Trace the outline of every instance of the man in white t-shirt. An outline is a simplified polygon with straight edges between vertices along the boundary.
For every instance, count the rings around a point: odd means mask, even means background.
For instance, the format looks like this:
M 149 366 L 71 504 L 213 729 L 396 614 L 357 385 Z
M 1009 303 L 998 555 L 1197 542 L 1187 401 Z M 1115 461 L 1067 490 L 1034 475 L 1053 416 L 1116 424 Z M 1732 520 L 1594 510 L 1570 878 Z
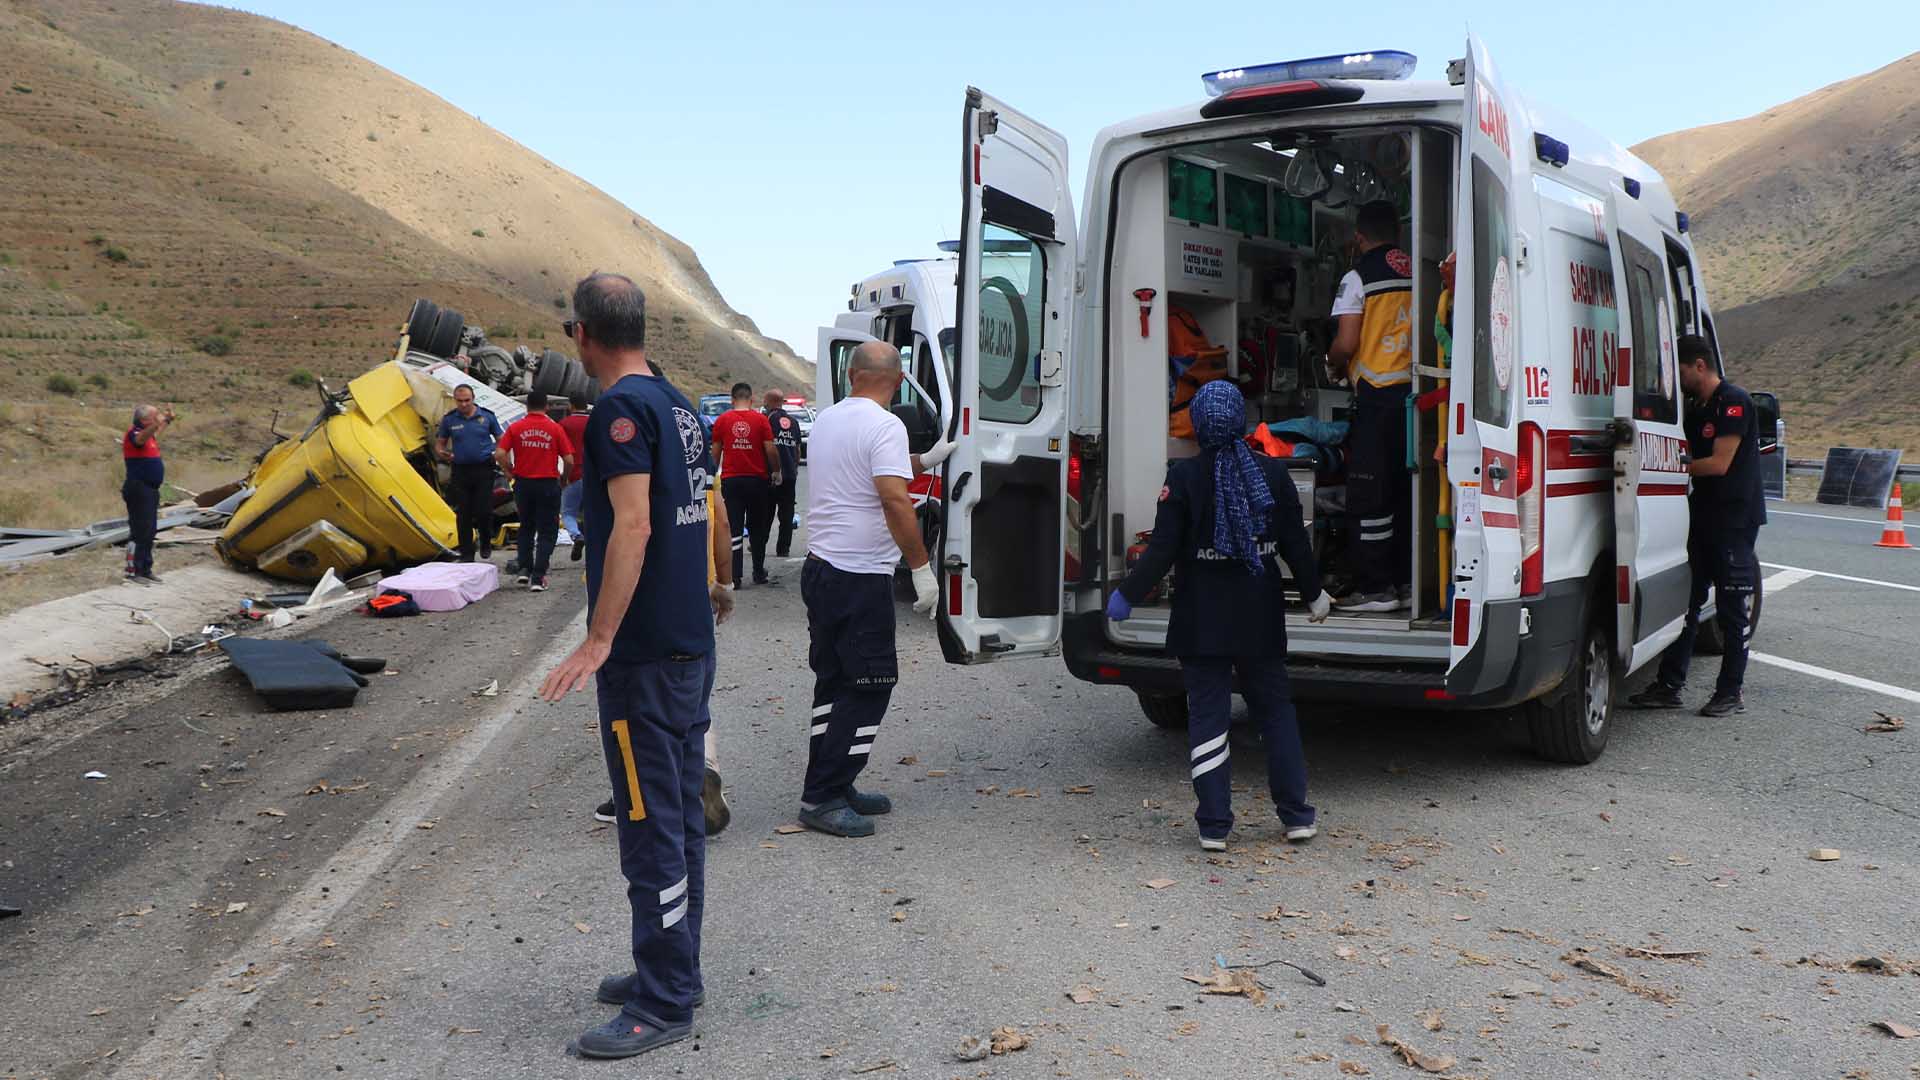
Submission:
M 817 415 L 809 440 L 808 555 L 802 574 L 802 595 L 808 611 L 811 667 L 815 676 L 808 763 L 799 819 L 810 828 L 837 836 L 872 836 L 873 816 L 890 812 L 892 803 L 883 795 L 859 792 L 852 784 L 867 761 L 898 676 L 893 595 L 894 570 L 903 557 L 911 570 L 918 614 L 932 615 L 939 591 L 908 492 L 911 479 L 945 460 L 953 446 L 945 440 L 921 455 L 910 455 L 906 426 L 889 411 L 904 377 L 898 349 L 880 341 L 858 347 L 849 359 L 850 396 Z

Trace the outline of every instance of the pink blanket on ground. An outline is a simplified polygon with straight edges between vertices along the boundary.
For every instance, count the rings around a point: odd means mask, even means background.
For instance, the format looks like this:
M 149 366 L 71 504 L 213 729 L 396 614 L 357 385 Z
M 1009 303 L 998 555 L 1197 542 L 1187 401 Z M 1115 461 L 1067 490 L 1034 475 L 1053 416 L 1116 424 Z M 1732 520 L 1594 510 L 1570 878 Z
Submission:
M 437 562 L 419 565 L 392 576 L 381 579 L 377 584 L 377 590 L 397 589 L 410 593 L 423 611 L 446 611 L 457 610 L 480 599 L 499 587 L 499 571 L 495 564 L 483 562 L 470 563 Z

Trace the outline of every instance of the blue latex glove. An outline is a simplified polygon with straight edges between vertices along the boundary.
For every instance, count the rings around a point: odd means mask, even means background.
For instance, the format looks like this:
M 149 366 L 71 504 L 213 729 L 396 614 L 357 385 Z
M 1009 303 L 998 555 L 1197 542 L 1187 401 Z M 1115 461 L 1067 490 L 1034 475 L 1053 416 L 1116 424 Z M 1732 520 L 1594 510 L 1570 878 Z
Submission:
M 1106 608 L 1107 618 L 1117 622 L 1123 622 L 1130 618 L 1132 611 L 1132 605 L 1122 593 L 1116 590 L 1111 595 Z

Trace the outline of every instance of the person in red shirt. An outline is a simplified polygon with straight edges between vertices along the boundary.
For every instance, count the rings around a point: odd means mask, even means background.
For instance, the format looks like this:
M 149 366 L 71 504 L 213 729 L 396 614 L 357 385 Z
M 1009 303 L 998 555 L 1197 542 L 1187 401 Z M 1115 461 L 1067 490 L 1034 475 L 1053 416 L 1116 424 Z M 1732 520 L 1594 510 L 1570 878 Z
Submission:
M 535 391 L 526 396 L 528 414 L 507 427 L 495 448 L 496 461 L 513 476 L 514 497 L 519 519 L 518 541 L 520 574 L 517 581 L 533 591 L 545 591 L 552 551 L 557 541 L 561 503 L 561 478 L 572 472 L 576 450 L 561 425 L 547 415 L 547 394 Z
M 562 491 L 561 514 L 561 526 L 568 532 L 570 540 L 569 560 L 578 561 L 584 556 L 585 544 L 584 530 L 580 521 L 584 504 L 584 488 L 581 483 L 586 431 L 589 417 L 586 408 L 573 409 L 570 401 L 562 399 L 561 404 L 564 411 L 559 421 L 576 453 L 573 467 L 566 480 Z
M 146 584 L 160 584 L 160 579 L 153 573 L 153 551 L 161 486 L 164 481 L 164 467 L 158 437 L 175 418 L 173 409 L 143 404 L 134 409 L 132 426 L 123 434 L 122 449 L 126 472 L 122 494 L 127 507 L 130 535 L 126 550 L 125 580 Z
M 780 461 L 769 419 L 753 407 L 753 390 L 744 382 L 732 386 L 732 409 L 714 420 L 713 442 L 720 452 L 722 494 L 732 528 L 733 576 L 736 590 L 746 587 L 743 565 L 746 548 L 752 546 L 754 585 L 775 584 L 766 569 L 766 549 L 773 511 L 772 489 L 782 482 Z

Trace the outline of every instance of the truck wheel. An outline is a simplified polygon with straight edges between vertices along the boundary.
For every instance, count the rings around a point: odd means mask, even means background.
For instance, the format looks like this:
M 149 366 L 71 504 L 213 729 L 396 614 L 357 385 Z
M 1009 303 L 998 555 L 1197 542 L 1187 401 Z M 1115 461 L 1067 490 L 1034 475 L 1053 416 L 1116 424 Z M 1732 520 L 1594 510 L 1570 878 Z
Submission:
M 1188 704 L 1184 695 L 1162 695 L 1137 692 L 1141 707 L 1148 720 L 1156 727 L 1167 730 L 1185 730 L 1189 724 Z
M 569 373 L 570 359 L 557 351 L 549 349 L 543 352 L 530 384 L 529 390 L 545 393 L 550 397 L 561 397 Z
M 434 329 L 424 350 L 434 356 L 444 359 L 452 357 L 459 349 L 464 328 L 464 319 L 460 312 L 444 308 L 439 310 Z
M 1545 760 L 1571 764 L 1588 764 L 1600 758 L 1608 740 L 1619 685 L 1612 645 L 1604 627 L 1590 624 L 1566 679 L 1555 690 L 1522 706 L 1535 753 Z
M 436 322 L 439 316 L 439 308 L 430 300 L 421 298 L 415 300 L 408 316 L 406 327 L 410 348 L 419 351 L 424 351 L 429 343 Z

